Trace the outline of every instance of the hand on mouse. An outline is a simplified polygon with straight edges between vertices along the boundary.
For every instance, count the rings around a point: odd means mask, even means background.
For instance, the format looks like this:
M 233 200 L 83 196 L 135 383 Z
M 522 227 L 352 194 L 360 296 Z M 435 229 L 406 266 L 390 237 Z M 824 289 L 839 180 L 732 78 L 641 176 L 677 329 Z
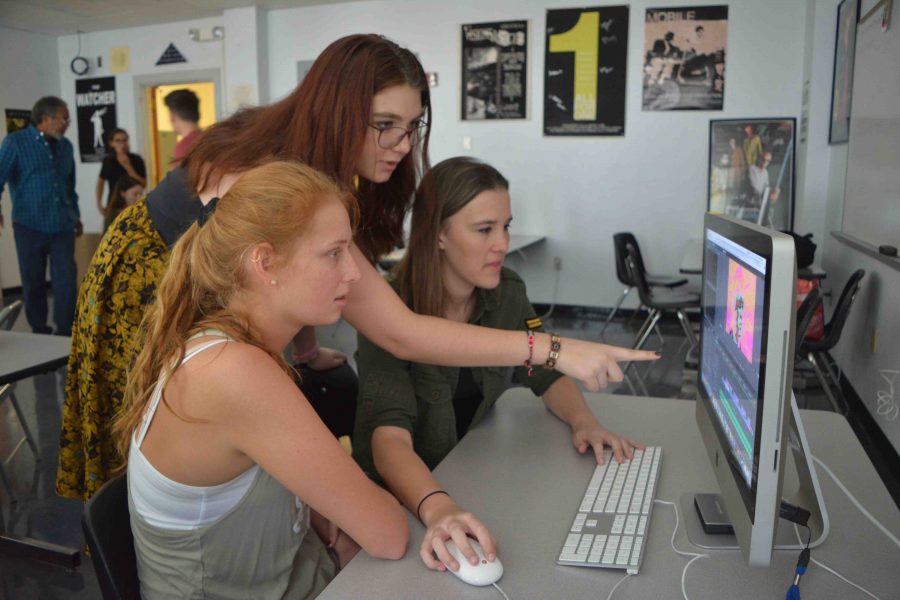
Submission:
M 458 571 L 459 565 L 446 548 L 445 542 L 451 538 L 463 554 L 473 565 L 478 565 L 478 556 L 469 544 L 469 536 L 476 538 L 481 545 L 488 560 L 493 562 L 496 558 L 496 540 L 484 524 L 471 513 L 463 510 L 447 495 L 441 494 L 428 499 L 422 508 L 421 514 L 427 530 L 420 547 L 420 556 L 427 567 L 434 570 L 443 571 L 449 566 L 453 571 Z
M 579 453 L 584 454 L 589 447 L 593 448 L 597 464 L 604 464 L 604 446 L 609 446 L 613 452 L 613 458 L 620 464 L 626 459 L 631 460 L 634 448 L 643 450 L 645 446 L 630 439 L 606 430 L 591 414 L 590 418 L 572 424 L 572 442 Z

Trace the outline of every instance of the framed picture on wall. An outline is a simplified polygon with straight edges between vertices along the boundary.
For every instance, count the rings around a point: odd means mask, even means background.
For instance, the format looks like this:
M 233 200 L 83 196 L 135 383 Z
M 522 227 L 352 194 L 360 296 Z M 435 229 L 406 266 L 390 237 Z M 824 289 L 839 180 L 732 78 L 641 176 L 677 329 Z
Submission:
M 837 25 L 833 77 L 829 139 L 830 144 L 847 143 L 849 136 L 850 116 L 854 59 L 855 54 L 856 32 L 859 10 L 859 0 L 843 0 L 838 7 Z
M 461 120 L 522 119 L 527 118 L 527 82 L 528 20 L 499 22 L 462 25 Z
M 710 120 L 708 187 L 708 210 L 780 230 L 793 230 L 794 202 L 794 167 L 796 124 L 795 118 L 767 118 L 759 119 Z

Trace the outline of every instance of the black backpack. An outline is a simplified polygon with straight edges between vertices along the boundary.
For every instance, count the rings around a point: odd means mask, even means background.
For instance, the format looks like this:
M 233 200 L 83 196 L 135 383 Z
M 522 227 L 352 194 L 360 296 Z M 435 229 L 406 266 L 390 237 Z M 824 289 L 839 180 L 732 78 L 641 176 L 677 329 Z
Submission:
M 817 246 L 812 240 L 814 234 L 810 233 L 802 236 L 796 233 L 789 231 L 782 231 L 794 238 L 797 263 L 797 267 L 801 269 L 808 267 L 814 262 L 815 253 Z

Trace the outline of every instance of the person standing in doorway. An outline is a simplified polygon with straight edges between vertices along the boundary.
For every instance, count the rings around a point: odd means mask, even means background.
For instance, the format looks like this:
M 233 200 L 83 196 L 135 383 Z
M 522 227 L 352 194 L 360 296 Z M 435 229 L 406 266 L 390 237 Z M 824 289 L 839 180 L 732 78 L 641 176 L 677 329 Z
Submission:
M 34 333 L 52 333 L 47 323 L 48 307 L 45 286 L 45 276 L 48 260 L 50 264 L 56 334 L 71 336 L 77 286 L 74 256 L 74 241 L 83 231 L 75 186 L 75 167 L 73 146 L 64 136 L 70 122 L 70 113 L 64 101 L 57 97 L 47 96 L 38 100 L 32 110 L 32 124 L 6 137 L 0 149 L 0 191 L 9 182 L 12 200 L 12 223 L 21 278 L 27 320 Z M 0 211 L 0 228 L 5 223 Z
M 202 131 L 199 126 L 200 115 L 199 108 L 199 99 L 195 93 L 188 89 L 177 89 L 165 96 L 164 101 L 170 112 L 170 118 L 173 129 L 180 139 L 175 147 L 172 164 L 178 166 L 199 137 Z
M 96 186 L 96 196 L 97 208 L 101 215 L 107 216 L 114 198 L 113 190 L 120 178 L 126 175 L 139 183 L 142 187 L 146 185 L 146 168 L 143 159 L 138 155 L 130 152 L 128 133 L 123 129 L 117 127 L 110 131 L 107 140 L 109 150 L 103 162 Z M 108 182 L 109 188 L 109 194 L 105 207 L 102 200 L 104 188 Z

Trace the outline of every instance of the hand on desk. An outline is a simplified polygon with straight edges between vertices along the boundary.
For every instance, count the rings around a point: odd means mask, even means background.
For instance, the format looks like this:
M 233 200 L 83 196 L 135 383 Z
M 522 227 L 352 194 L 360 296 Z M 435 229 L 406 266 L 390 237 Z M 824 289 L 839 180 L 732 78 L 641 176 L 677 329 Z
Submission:
M 328 548 L 333 550 L 338 560 L 338 567 L 342 568 L 358 553 L 361 548 L 352 538 L 340 529 L 336 525 L 314 510 L 310 510 L 310 521 L 313 528 Z
M 579 453 L 583 454 L 592 446 L 598 464 L 604 464 L 604 450 L 607 445 L 612 449 L 614 461 L 621 463 L 632 458 L 634 448 L 644 450 L 644 445 L 609 431 L 602 426 L 594 418 L 593 422 L 589 421 L 572 425 L 572 442 Z
M 308 368 L 315 371 L 325 371 L 333 369 L 343 365 L 347 359 L 345 354 L 337 350 L 325 347 L 320 347 L 317 354 L 305 364 Z
M 427 500 L 422 512 L 427 530 L 420 547 L 420 556 L 425 564 L 430 569 L 441 571 L 447 570 L 445 564 L 455 571 L 459 569 L 459 564 L 451 555 L 444 544 L 451 538 L 463 554 L 474 565 L 478 565 L 478 557 L 469 543 L 469 534 L 477 539 L 489 561 L 496 559 L 496 541 L 485 525 L 471 513 L 464 511 L 446 494 L 438 494 Z
M 621 382 L 624 378 L 623 372 L 617 363 L 626 362 L 656 360 L 661 356 L 657 353 L 652 351 L 636 350 L 603 344 L 598 344 L 570 338 L 563 338 L 558 360 L 555 369 L 582 382 L 588 391 L 596 392 L 605 387 L 611 382 Z

